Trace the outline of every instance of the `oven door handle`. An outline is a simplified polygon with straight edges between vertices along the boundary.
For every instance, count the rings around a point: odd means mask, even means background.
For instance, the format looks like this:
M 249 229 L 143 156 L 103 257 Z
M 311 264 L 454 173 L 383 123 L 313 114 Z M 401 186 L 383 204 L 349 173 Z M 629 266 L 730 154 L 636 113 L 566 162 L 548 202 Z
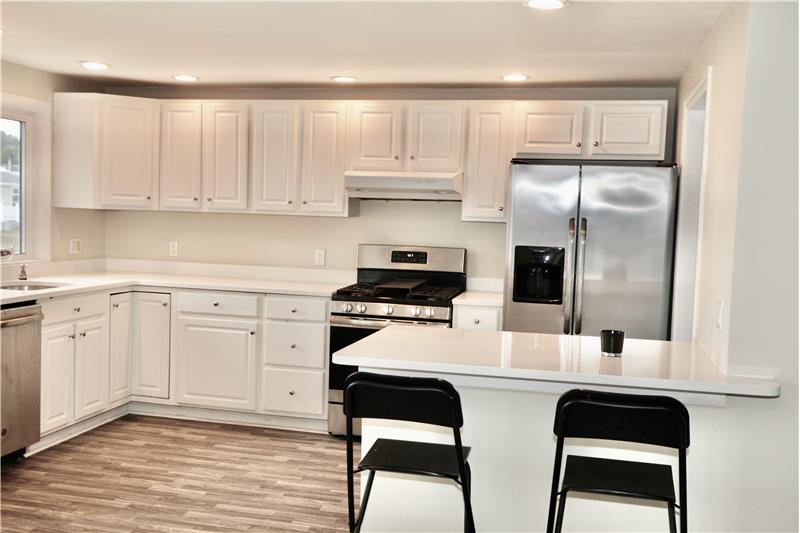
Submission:
M 420 321 L 401 321 L 387 319 L 367 318 L 359 318 L 334 315 L 330 315 L 330 325 L 333 326 L 371 329 L 382 329 L 391 325 L 416 325 L 449 328 L 450 326 L 448 322 Z

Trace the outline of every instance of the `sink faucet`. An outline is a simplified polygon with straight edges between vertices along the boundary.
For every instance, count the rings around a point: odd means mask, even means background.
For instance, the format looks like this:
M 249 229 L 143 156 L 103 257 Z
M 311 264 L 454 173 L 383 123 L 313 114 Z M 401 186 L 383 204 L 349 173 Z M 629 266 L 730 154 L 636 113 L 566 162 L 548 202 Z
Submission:
M 18 276 L 18 280 L 25 281 L 28 279 L 26 269 L 26 264 L 22 263 L 20 267 L 20 271 Z

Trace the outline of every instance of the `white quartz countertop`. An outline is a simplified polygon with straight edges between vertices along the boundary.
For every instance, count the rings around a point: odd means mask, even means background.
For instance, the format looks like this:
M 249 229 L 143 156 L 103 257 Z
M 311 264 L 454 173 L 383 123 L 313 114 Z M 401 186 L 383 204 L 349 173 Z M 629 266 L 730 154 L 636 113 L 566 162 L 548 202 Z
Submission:
M 503 294 L 499 292 L 477 291 L 466 291 L 453 299 L 453 305 L 458 306 L 481 307 L 503 307 Z
M 76 294 L 98 290 L 110 290 L 132 286 L 139 286 L 247 292 L 261 293 L 286 294 L 329 297 L 342 285 L 332 283 L 276 280 L 253 278 L 237 278 L 194 276 L 155 273 L 104 271 L 88 273 L 30 278 L 27 283 L 34 285 L 38 283 L 59 283 L 58 287 L 34 291 L 0 290 L 0 303 L 5 304 L 22 301 L 39 300 Z
M 510 332 L 482 331 L 406 326 L 390 326 L 335 353 L 333 363 L 376 369 L 566 383 L 573 383 L 580 386 L 613 386 L 677 392 L 767 397 L 780 396 L 780 384 L 769 380 L 728 376 L 722 373 L 701 347 L 693 343 L 625 339 L 623 356 L 614 358 L 601 356 L 599 337 L 556 335 Z

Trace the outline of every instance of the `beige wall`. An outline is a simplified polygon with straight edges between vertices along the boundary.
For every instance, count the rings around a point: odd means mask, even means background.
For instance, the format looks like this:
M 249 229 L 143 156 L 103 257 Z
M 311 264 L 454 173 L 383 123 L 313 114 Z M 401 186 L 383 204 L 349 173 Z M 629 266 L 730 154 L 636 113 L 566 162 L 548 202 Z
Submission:
M 51 260 L 100 258 L 105 255 L 105 218 L 102 212 L 95 212 L 83 210 L 71 210 L 54 208 L 51 217 L 52 227 Z M 102 85 L 85 80 L 45 72 L 2 60 L 0 68 L 0 92 L 51 102 L 54 91 L 103 91 Z M 68 238 L 81 238 L 82 254 L 72 256 L 68 255 Z
M 702 212 L 702 227 L 699 239 L 700 261 L 697 276 L 694 337 L 725 367 L 728 350 L 729 320 L 725 320 L 721 328 L 716 327 L 717 299 L 723 299 L 726 311 L 730 305 L 733 268 L 733 258 L 739 166 L 738 155 L 741 143 L 747 37 L 747 23 L 748 3 L 733 3 L 722 14 L 688 67 L 679 85 L 678 106 L 682 106 L 705 76 L 709 65 L 713 68 L 710 96 L 707 172 Z M 677 132 L 681 132 L 683 117 L 680 112 Z
M 461 204 L 456 202 L 361 201 L 360 216 L 351 218 L 303 217 L 264 215 L 112 211 L 106 212 L 106 248 L 108 257 L 230 263 L 313 268 L 314 249 L 321 248 L 327 249 L 327 268 L 351 270 L 355 265 L 356 244 L 362 243 L 410 244 L 465 247 L 468 251 L 468 274 L 479 277 L 503 277 L 506 224 L 460 222 Z M 179 241 L 179 257 L 168 257 L 168 243 L 171 239 Z

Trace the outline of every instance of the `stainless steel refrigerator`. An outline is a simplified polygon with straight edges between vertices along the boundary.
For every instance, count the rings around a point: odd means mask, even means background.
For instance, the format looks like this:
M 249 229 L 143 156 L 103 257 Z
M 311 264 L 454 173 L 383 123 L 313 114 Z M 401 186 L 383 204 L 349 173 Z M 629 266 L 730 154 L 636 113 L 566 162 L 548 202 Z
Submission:
M 507 264 L 504 313 L 504 330 L 528 332 L 597 335 L 603 329 L 622 329 L 629 338 L 668 339 L 669 331 L 677 177 L 675 167 L 636 165 L 545 164 L 530 160 L 514 160 L 510 196 L 510 209 L 507 231 Z

